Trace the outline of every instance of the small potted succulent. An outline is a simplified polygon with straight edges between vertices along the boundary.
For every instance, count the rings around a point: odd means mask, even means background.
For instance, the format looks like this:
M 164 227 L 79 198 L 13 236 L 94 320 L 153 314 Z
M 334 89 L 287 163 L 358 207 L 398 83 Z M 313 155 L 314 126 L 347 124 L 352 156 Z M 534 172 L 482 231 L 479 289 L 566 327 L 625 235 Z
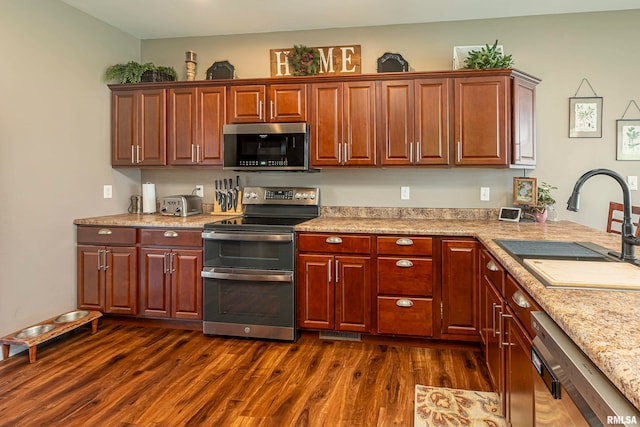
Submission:
M 514 62 L 511 55 L 504 56 L 498 48 L 498 40 L 491 46 L 487 45 L 479 50 L 473 50 L 470 52 L 465 60 L 464 68 L 469 69 L 497 69 L 510 68 Z
M 545 222 L 547 218 L 549 210 L 554 208 L 556 201 L 551 195 L 551 191 L 558 188 L 543 181 L 537 188 L 537 202 L 533 210 L 534 210 L 533 214 L 537 222 Z
M 141 64 L 134 61 L 130 61 L 125 64 L 116 64 L 109 67 L 105 72 L 104 79 L 106 81 L 118 80 L 121 84 L 129 83 L 150 82 L 173 81 L 177 80 L 177 74 L 172 67 L 160 66 L 156 66 L 152 63 Z

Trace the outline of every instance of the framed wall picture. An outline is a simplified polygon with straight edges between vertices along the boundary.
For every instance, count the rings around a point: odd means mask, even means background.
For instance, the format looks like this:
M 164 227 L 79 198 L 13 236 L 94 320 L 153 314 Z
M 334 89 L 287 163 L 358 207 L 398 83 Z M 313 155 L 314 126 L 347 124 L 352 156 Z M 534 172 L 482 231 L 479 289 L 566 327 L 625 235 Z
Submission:
M 570 100 L 569 123 L 569 138 L 602 138 L 602 117 L 603 97 L 573 97 L 568 99 Z
M 617 127 L 617 160 L 640 160 L 640 119 L 621 119 L 616 121 Z
M 535 206 L 537 202 L 537 182 L 536 178 L 514 177 L 513 186 L 513 203 L 517 205 L 522 205 Z

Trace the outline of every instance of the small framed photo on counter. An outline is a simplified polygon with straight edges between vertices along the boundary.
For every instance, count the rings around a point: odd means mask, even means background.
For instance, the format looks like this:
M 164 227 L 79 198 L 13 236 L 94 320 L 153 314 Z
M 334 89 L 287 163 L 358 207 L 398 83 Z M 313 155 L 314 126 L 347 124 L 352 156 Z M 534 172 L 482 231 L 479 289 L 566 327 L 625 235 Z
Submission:
M 513 203 L 517 205 L 522 205 L 535 206 L 537 202 L 537 182 L 536 178 L 514 177 L 513 186 Z

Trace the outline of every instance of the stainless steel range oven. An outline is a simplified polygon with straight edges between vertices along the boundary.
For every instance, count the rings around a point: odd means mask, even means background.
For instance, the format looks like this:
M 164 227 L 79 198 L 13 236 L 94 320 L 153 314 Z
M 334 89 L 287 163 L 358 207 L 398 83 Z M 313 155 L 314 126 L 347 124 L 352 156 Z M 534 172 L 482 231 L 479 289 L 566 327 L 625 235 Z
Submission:
M 243 216 L 209 223 L 204 226 L 203 241 L 203 330 L 206 334 L 296 341 L 295 273 L 295 244 L 294 231 L 295 225 L 319 216 L 319 190 L 315 188 L 246 187 L 242 201 L 246 211 Z

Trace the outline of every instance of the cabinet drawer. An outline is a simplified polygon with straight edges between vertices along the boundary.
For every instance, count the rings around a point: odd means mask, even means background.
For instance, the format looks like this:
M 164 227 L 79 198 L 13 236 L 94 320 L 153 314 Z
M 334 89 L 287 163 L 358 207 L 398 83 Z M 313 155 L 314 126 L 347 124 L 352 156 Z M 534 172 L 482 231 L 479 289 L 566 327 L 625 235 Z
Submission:
M 202 230 L 169 229 L 142 229 L 140 233 L 140 241 L 142 245 L 178 246 L 202 247 Z
M 371 254 L 371 237 L 366 235 L 332 234 L 299 234 L 297 242 L 298 250 L 303 251 L 338 253 L 356 253 Z
M 505 271 L 503 267 L 494 259 L 488 251 L 483 249 L 481 252 L 480 266 L 482 275 L 487 277 L 497 290 L 504 294 L 504 283 Z
M 377 313 L 378 333 L 383 334 L 411 335 L 428 337 L 433 335 L 433 300 L 428 298 L 377 297 Z
M 77 243 L 82 244 L 94 244 L 117 245 L 135 245 L 136 241 L 136 228 L 110 227 L 84 226 L 78 226 L 77 231 Z
M 508 304 L 511 308 L 515 315 L 529 333 L 530 337 L 535 337 L 536 334 L 531 325 L 531 312 L 542 310 L 534 301 L 515 281 L 511 276 L 507 275 L 505 283 L 505 291 L 504 296 Z
M 377 290 L 378 294 L 406 295 L 423 296 L 431 296 L 433 284 L 433 263 L 431 259 L 420 258 L 382 257 L 378 257 L 377 265 L 378 269 L 378 286 Z
M 432 237 L 426 237 L 404 236 L 401 235 L 397 236 L 377 236 L 377 246 L 379 254 L 399 255 L 430 256 L 432 253 Z

